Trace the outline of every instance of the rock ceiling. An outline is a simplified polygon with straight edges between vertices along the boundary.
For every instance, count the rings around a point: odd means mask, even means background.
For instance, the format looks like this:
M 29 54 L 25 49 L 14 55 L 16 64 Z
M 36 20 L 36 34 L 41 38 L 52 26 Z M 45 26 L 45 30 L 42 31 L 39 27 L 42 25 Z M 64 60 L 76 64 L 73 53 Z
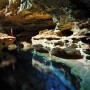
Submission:
M 62 7 L 66 7 L 66 6 L 71 8 L 73 12 L 74 15 L 76 15 L 76 17 L 80 16 L 78 17 L 83 16 L 82 18 L 85 17 L 89 17 L 90 15 L 90 0 L 77 0 L 79 1 L 75 0 L 28 0 L 32 2 L 30 3 L 32 3 L 38 7 L 35 7 L 41 9 L 45 11 L 51 10 L 50 13 L 53 9 L 57 10 L 58 13 L 58 9 Z M 7 0 L 0 0 L 0 8 L 6 7 L 6 4 L 8 4 Z M 14 0 L 15 4 L 14 2 L 14 8 L 15 8 L 20 5 L 20 0 Z M 22 1 L 24 2 L 25 0 Z

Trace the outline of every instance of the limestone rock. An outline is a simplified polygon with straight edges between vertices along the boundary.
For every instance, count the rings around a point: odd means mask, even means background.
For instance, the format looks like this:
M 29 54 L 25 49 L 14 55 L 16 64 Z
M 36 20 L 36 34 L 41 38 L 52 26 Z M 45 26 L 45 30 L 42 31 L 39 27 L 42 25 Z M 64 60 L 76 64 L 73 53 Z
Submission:
M 40 31 L 39 34 L 33 37 L 32 38 L 32 44 L 36 50 L 37 48 L 38 46 L 39 48 L 38 49 L 40 49 L 41 51 L 42 48 L 48 51 L 48 52 L 52 52 L 50 53 L 63 58 L 69 58 L 67 59 L 73 58 L 74 59 L 78 59 L 82 58 L 81 52 L 78 50 L 82 48 L 80 46 L 79 48 L 79 44 L 80 42 L 79 37 L 75 36 L 77 37 L 73 36 L 68 36 L 70 37 L 62 36 L 58 35 L 57 32 L 52 31 L 54 30 L 43 30 L 45 31 Z
M 8 45 L 12 43 L 17 39 L 15 37 L 7 35 L 8 34 L 0 33 L 0 49 L 1 49 L 8 46 Z

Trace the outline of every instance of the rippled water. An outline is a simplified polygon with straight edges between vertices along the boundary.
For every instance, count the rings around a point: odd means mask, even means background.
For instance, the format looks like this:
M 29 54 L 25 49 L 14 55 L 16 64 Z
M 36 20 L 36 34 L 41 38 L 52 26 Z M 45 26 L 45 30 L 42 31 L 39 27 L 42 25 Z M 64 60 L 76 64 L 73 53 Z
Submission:
M 60 71 L 60 69 L 54 66 L 53 66 L 52 62 L 48 61 L 48 59 L 42 56 L 43 55 L 39 53 L 32 55 L 34 54 L 30 51 L 32 50 L 24 51 L 9 51 L 5 50 L 1 52 L 0 63 L 0 90 L 79 90 L 77 89 L 76 89 L 72 82 L 68 79 L 69 78 L 65 76 L 63 72 Z

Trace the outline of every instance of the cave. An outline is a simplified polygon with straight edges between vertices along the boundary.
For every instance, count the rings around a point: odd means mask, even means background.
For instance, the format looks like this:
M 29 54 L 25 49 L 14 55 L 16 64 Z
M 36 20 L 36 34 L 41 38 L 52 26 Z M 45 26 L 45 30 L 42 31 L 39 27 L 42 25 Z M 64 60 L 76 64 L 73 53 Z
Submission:
M 90 36 L 90 0 L 78 0 L 80 1 L 74 0 L 0 0 L 0 90 L 90 90 Z

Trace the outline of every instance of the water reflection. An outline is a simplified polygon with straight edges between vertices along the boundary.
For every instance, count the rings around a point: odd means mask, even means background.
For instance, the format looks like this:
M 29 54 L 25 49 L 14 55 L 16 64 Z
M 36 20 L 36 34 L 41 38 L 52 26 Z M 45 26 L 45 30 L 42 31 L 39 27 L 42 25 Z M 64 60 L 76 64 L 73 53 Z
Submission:
M 12 65 L 13 69 L 15 69 L 14 63 L 15 65 L 16 62 L 16 57 L 14 55 L 10 54 L 7 52 L 2 53 L 4 52 L 2 51 L 0 51 L 0 67 L 2 67 L 2 68 L 6 66 Z
M 74 86 L 71 82 L 72 81 L 69 81 L 68 77 L 65 76 L 64 73 L 63 73 L 57 68 L 53 66 L 51 62 L 49 62 L 46 58 L 41 55 L 43 54 L 38 53 L 34 53 L 33 57 L 32 58 L 32 62 L 33 66 L 39 70 L 39 72 L 42 72 L 39 74 L 39 78 L 40 78 L 40 74 L 42 73 L 41 77 L 43 78 L 47 81 L 45 81 L 46 85 L 46 90 L 69 90 L 67 89 L 72 90 L 76 90 Z M 43 77 L 48 77 L 46 78 Z
M 44 59 L 40 53 L 38 56 L 38 54 L 34 57 L 32 57 L 33 55 L 31 51 L 32 50 L 24 51 L 20 51 L 14 50 L 16 51 L 11 51 L 3 50 L 5 51 L 1 51 L 0 62 L 0 84 L 1 88 L 0 89 L 2 88 L 2 90 L 75 90 L 73 84 L 67 80 L 66 79 L 63 73 L 59 72 L 61 71 L 57 69 L 59 68 L 54 68 L 51 62 L 47 61 L 45 58 Z M 8 61 L 8 65 L 7 63 L 3 64 L 1 63 L 6 61 L 7 61 Z M 65 79 L 65 82 L 62 81 Z M 33 58 L 33 61 L 32 59 Z

